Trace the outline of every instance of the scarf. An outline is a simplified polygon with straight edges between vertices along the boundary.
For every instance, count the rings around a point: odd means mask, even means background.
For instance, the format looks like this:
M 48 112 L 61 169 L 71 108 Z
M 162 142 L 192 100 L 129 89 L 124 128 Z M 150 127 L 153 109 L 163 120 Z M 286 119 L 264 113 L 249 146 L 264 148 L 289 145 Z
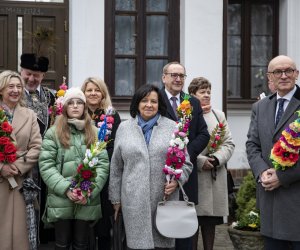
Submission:
M 140 115 L 138 115 L 138 124 L 141 128 L 143 132 L 144 136 L 147 146 L 149 145 L 150 140 L 153 128 L 157 123 L 158 118 L 159 120 L 160 115 L 157 113 L 154 117 L 147 121 L 144 121 Z
M 68 124 L 71 124 L 75 126 L 77 130 L 83 130 L 85 127 L 85 120 L 81 120 L 74 118 L 70 119 L 68 119 Z
M 14 112 L 15 108 L 11 109 L 4 103 L 2 101 L 1 106 L 3 109 L 8 120 L 10 124 L 12 124 L 13 116 L 14 116 Z
M 209 113 L 211 110 L 211 105 L 210 104 L 208 105 L 201 106 L 204 114 Z

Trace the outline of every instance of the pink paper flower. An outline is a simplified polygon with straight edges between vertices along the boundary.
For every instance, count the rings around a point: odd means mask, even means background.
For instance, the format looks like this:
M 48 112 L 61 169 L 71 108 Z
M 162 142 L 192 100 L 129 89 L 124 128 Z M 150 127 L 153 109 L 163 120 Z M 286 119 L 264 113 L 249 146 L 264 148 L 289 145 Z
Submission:
M 191 119 L 192 107 L 189 101 L 189 96 L 186 96 L 183 102 L 179 106 L 177 110 L 178 112 L 179 121 L 177 123 L 176 127 L 173 132 L 172 137 L 169 148 L 167 150 L 167 155 L 165 163 L 165 167 L 163 169 L 164 173 L 172 178 L 179 179 L 181 175 L 182 171 L 182 167 L 186 160 L 185 155 L 187 149 L 186 148 L 188 141 L 187 136 L 188 138 L 188 131 Z

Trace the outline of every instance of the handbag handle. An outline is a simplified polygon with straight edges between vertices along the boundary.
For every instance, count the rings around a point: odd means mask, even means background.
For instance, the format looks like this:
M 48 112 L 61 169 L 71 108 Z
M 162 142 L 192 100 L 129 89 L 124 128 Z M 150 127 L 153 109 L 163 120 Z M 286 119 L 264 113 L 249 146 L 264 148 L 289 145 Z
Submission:
M 177 181 L 182 192 L 184 201 L 189 202 L 189 199 L 185 192 L 181 183 L 182 182 Z
M 189 205 L 190 204 L 189 199 L 185 192 L 181 183 L 181 181 L 180 183 L 177 179 L 177 182 L 181 191 L 182 191 L 184 201 Z M 165 195 L 163 198 L 163 203 L 167 200 Z

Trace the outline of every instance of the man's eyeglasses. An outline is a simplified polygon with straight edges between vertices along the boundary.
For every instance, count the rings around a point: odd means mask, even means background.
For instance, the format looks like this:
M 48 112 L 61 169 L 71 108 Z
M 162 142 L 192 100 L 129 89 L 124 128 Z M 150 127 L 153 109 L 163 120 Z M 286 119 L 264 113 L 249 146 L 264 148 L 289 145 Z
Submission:
M 285 70 L 274 70 L 273 72 L 269 72 L 267 73 L 271 73 L 277 78 L 283 77 L 282 76 L 282 75 L 284 72 L 287 77 L 291 77 L 294 73 L 297 70 L 295 69 L 289 68 Z
M 68 102 L 68 106 L 74 107 L 76 104 L 76 106 L 80 106 L 84 105 L 84 102 L 80 100 L 72 100 Z
M 167 75 L 168 74 L 174 79 L 177 79 L 178 76 L 181 80 L 183 80 L 188 76 L 184 74 L 173 73 L 163 73 Z

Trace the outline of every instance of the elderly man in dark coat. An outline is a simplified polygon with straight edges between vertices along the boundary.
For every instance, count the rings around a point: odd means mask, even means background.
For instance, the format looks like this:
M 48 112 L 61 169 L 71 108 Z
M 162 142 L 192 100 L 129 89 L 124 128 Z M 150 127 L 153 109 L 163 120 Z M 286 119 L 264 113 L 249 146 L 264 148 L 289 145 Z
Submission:
M 41 136 L 43 137 L 47 130 L 50 126 L 50 118 L 48 110 L 49 107 L 54 105 L 55 100 L 55 96 L 54 91 L 46 87 L 42 86 L 42 82 L 46 73 L 48 70 L 49 61 L 47 57 L 39 56 L 35 54 L 29 53 L 25 53 L 21 55 L 21 64 L 20 62 L 21 69 L 20 73 L 25 83 L 25 99 L 27 107 L 34 111 L 36 114 Z M 41 188 L 41 194 L 39 198 L 40 202 L 40 211 L 44 211 L 45 201 L 45 195 L 46 187 L 45 185 L 39 176 L 38 170 L 38 166 L 33 167 L 33 174 L 34 180 Z M 41 220 L 40 233 L 40 237 L 41 243 L 45 243 L 50 239 L 54 239 L 54 232 L 48 230 L 44 230 L 44 226 Z
M 45 74 L 48 70 L 48 66 L 49 62 L 48 58 L 43 56 L 38 56 L 35 54 L 25 54 L 27 53 L 21 55 L 21 71 L 20 73 L 25 83 L 25 93 L 27 106 L 31 109 L 37 114 L 40 131 L 41 135 L 43 136 L 49 127 L 50 123 L 48 108 L 54 104 L 55 100 L 55 96 L 54 91 L 48 88 L 41 85 L 44 78 Z
M 190 200 L 196 204 L 198 204 L 198 192 L 197 161 L 197 157 L 206 147 L 210 137 L 208 132 L 206 123 L 203 117 L 203 112 L 199 101 L 195 98 L 191 96 L 190 98 L 190 102 L 193 108 L 192 115 L 192 119 L 189 130 L 189 137 L 188 135 L 189 142 L 187 146 L 188 152 L 190 156 L 190 159 L 194 167 L 188 181 L 184 186 L 184 189 Z M 167 105 L 167 112 L 166 116 L 172 120 L 177 121 L 176 107 L 182 102 L 185 94 L 182 90 L 184 86 L 184 82 L 186 75 L 185 67 L 178 62 L 171 62 L 164 66 L 163 71 L 162 80 L 164 87 L 160 91 Z M 192 248 L 192 236 L 191 238 L 176 240 L 176 249 L 179 250 L 183 249 L 187 250 Z
M 261 217 L 261 233 L 265 238 L 265 250 L 300 249 L 300 235 L 299 231 L 300 219 L 300 165 L 299 160 L 294 167 L 283 170 L 276 170 L 270 160 L 270 155 L 272 147 L 279 139 L 283 130 L 287 128 L 298 117 L 296 111 L 300 110 L 300 89 L 295 83 L 299 73 L 293 60 L 286 56 L 280 56 L 276 57 L 270 61 L 268 68 L 268 78 L 272 80 L 277 90 L 277 92 L 261 100 L 253 106 L 251 119 L 246 146 L 249 163 L 257 181 L 257 205 L 260 211 Z M 281 106 L 281 99 L 284 99 Z

